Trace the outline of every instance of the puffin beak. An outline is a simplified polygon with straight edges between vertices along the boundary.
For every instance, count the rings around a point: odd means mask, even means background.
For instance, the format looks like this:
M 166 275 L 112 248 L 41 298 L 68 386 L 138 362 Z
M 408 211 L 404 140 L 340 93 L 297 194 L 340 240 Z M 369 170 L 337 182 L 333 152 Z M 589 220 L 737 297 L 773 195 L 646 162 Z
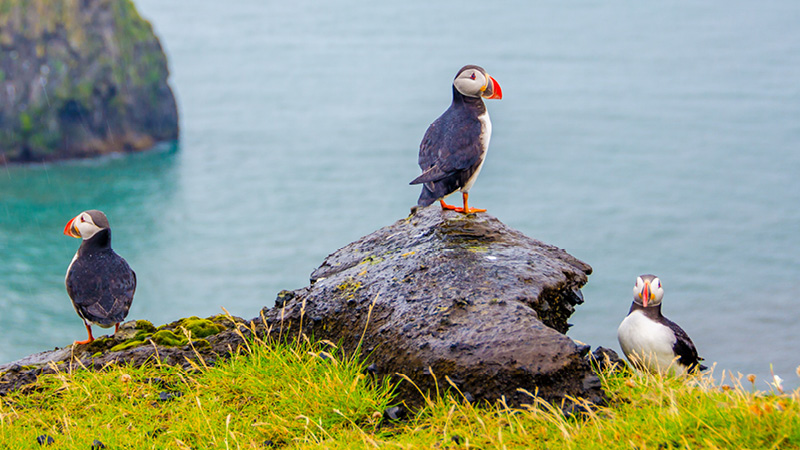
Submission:
M 502 99 L 502 90 L 499 84 L 495 79 L 487 74 L 488 81 L 486 85 L 481 90 L 481 97 L 489 99 Z
M 643 306 L 647 308 L 648 302 L 650 299 L 650 284 L 649 282 L 645 282 L 644 287 L 642 293 Z
M 76 215 L 76 218 L 74 218 L 67 223 L 64 229 L 64 235 L 66 235 L 77 238 L 81 238 L 81 236 L 79 230 L 74 226 L 74 222 L 77 217 Z

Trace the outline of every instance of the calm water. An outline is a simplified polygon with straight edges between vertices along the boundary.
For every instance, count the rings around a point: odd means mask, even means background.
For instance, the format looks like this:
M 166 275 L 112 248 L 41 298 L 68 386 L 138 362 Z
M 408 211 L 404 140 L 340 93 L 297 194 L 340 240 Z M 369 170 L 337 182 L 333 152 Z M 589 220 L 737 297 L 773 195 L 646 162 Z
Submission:
M 799 385 L 795 369 L 800 363 L 800 309 L 796 300 L 800 285 L 800 4 L 794 1 L 639 4 L 619 1 L 534 4 L 463 2 L 268 2 L 253 0 L 222 6 L 219 2 L 138 0 L 139 11 L 153 23 L 168 54 L 181 115 L 181 142 L 146 154 L 43 166 L 0 168 L 0 361 L 5 361 L 83 338 L 85 332 L 65 293 L 62 276 L 79 242 L 61 234 L 65 223 L 82 209 L 103 209 L 111 220 L 115 248 L 138 271 L 139 287 L 129 318 L 146 318 L 160 324 L 189 314 L 210 315 L 225 309 L 250 319 L 282 289 L 301 288 L 325 256 L 359 237 L 405 216 L 419 193 L 406 183 L 417 176 L 416 153 L 424 130 L 450 103 L 450 82 L 458 68 L 467 63 L 482 64 L 501 84 L 506 98 L 488 104 L 495 128 L 489 157 L 470 201 L 530 236 L 562 247 L 595 267 L 570 333 L 574 339 L 618 349 L 615 329 L 630 307 L 632 283 L 640 272 L 660 275 L 666 287 L 664 312 L 687 330 L 706 359 L 722 369 L 758 374 L 762 388 L 772 363 L 790 388 Z

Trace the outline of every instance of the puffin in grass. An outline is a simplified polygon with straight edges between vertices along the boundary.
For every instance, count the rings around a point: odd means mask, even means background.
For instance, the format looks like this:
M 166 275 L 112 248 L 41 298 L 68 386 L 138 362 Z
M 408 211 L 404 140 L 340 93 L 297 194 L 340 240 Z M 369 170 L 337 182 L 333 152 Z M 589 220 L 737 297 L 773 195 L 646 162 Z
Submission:
M 119 323 L 125 319 L 132 303 L 136 287 L 136 275 L 125 260 L 111 249 L 111 231 L 107 217 L 103 212 L 96 210 L 89 210 L 81 213 L 66 224 L 63 234 L 77 238 L 82 238 L 82 242 L 67 270 L 65 281 L 67 292 L 78 315 L 83 319 L 89 338 L 83 341 L 75 341 L 75 344 L 85 344 L 94 341 L 91 328 L 92 324 L 105 328 L 115 327 L 115 334 L 119 329 Z
M 618 340 L 626 357 L 635 367 L 655 373 L 676 374 L 692 373 L 708 369 L 699 362 L 704 359 L 699 357 L 695 345 L 682 328 L 662 315 L 661 306 L 664 292 L 660 279 L 654 275 L 649 274 L 638 276 L 633 292 L 634 298 L 629 313 L 618 328 Z
M 416 208 L 425 207 L 438 200 L 442 208 L 464 213 L 484 212 L 486 210 L 468 207 L 469 192 L 482 168 L 487 152 L 491 135 L 491 122 L 483 99 L 502 99 L 502 91 L 499 84 L 481 67 L 474 65 L 467 65 L 460 69 L 452 84 L 453 99 L 449 108 L 428 127 L 420 146 L 418 162 L 423 173 L 411 182 L 410 185 L 423 184 Z M 446 204 L 443 198 L 457 191 L 462 191 L 463 208 Z

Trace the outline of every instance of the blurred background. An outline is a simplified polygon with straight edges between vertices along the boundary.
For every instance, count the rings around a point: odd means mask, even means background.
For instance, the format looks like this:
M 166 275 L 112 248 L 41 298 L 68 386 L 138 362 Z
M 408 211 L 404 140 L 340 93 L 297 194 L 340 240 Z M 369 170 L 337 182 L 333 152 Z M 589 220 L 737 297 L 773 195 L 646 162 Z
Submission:
M 470 195 L 470 202 L 531 237 L 563 248 L 594 267 L 568 335 L 591 345 L 619 349 L 615 330 L 628 311 L 637 274 L 660 275 L 666 291 L 663 312 L 687 331 L 718 376 L 722 370 L 758 374 L 757 386 L 765 389 L 771 366 L 789 388 L 798 387 L 800 253 L 800 4 L 790 0 L 756 3 L 744 1 L 681 2 L 665 4 L 615 1 L 541 2 L 336 2 L 240 0 L 236 2 L 136 0 L 138 11 L 152 23 L 167 55 L 180 116 L 180 140 L 145 153 L 88 160 L 0 168 L 0 363 L 69 343 L 86 335 L 64 289 L 64 274 L 79 242 L 61 234 L 67 221 L 84 209 L 105 210 L 113 228 L 113 246 L 138 273 L 139 285 L 129 318 L 163 323 L 189 315 L 208 316 L 226 310 L 249 319 L 263 306 L 272 306 L 277 292 L 307 286 L 309 273 L 329 254 L 359 237 L 407 216 L 420 191 L 407 183 L 418 175 L 417 150 L 427 126 L 450 105 L 452 78 L 464 64 L 481 64 L 501 84 L 505 98 L 487 103 L 494 127 L 487 163 Z

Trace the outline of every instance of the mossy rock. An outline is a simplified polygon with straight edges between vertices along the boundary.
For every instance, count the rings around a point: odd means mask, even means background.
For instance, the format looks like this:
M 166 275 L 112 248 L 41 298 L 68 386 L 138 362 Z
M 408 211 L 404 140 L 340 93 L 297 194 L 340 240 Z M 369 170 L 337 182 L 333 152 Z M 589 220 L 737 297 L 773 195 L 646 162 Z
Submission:
M 135 329 L 140 330 L 146 331 L 151 333 L 156 331 L 156 327 L 149 321 L 145 320 L 137 320 L 136 322 Z
M 108 351 L 112 352 L 121 351 L 140 346 L 146 343 L 145 339 L 132 339 L 121 343 L 113 347 Z
M 178 322 L 178 326 L 184 328 L 190 332 L 193 339 L 200 339 L 217 334 L 222 331 L 227 330 L 225 326 L 208 319 L 202 319 L 193 315 L 192 317 L 182 319 Z
M 94 354 L 99 352 L 100 353 L 114 346 L 115 340 L 111 337 L 102 337 L 95 340 L 87 344 L 86 351 Z
M 188 339 L 186 337 L 177 335 L 173 331 L 164 329 L 158 331 L 149 338 L 158 345 L 174 347 L 184 345 L 188 343 Z

